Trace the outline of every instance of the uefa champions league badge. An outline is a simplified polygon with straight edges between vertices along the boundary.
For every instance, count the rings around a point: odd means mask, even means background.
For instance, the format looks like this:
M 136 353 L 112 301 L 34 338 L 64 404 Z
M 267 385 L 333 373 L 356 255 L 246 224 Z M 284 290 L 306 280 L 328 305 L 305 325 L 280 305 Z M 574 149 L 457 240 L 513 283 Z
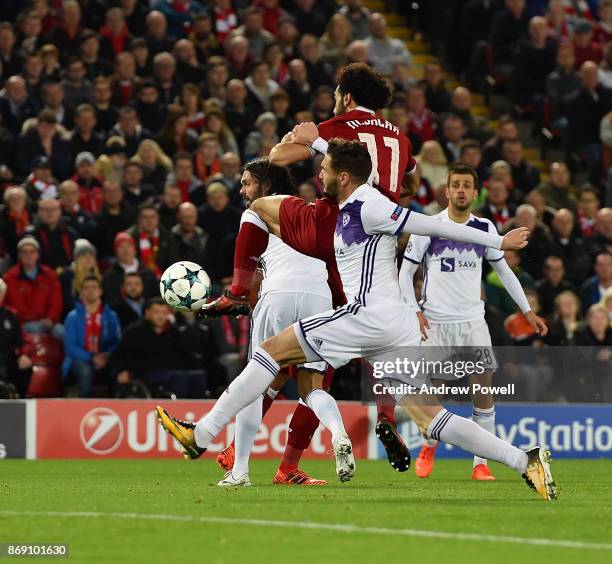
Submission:
M 343 227 L 346 227 L 350 221 L 350 214 L 345 212 L 342 217 L 342 223 Z
M 405 209 L 400 206 L 397 206 L 393 213 L 392 213 L 390 217 L 393 221 L 397 221 L 399 218 L 403 209 Z

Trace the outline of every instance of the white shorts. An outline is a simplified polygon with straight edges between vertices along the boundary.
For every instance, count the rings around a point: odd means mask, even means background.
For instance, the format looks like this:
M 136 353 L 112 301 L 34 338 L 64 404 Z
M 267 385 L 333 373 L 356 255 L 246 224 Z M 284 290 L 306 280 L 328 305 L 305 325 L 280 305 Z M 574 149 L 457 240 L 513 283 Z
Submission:
M 249 360 L 253 351 L 263 341 L 276 335 L 299 320 L 330 309 L 332 305 L 331 300 L 320 295 L 294 292 L 267 292 L 260 297 L 252 314 L 251 321 L 249 352 Z M 326 371 L 326 363 L 320 361 L 310 362 L 298 366 L 321 372 Z
M 422 347 L 437 347 L 427 356 L 429 360 L 444 360 L 449 359 L 462 360 L 471 360 L 482 363 L 481 365 L 484 369 L 494 371 L 498 366 L 493 352 L 490 334 L 485 318 L 465 322 L 455 323 L 430 323 L 427 340 L 422 342 Z M 434 377 L 446 380 L 457 379 L 452 375 L 437 375 Z
M 420 336 L 418 319 L 413 308 L 401 305 L 370 304 L 366 307 L 354 301 L 335 310 L 330 310 L 302 320 L 294 325 L 294 330 L 307 359 L 323 359 L 334 368 L 341 367 L 354 358 L 364 358 L 371 363 L 391 361 L 406 352 L 408 347 L 418 353 Z

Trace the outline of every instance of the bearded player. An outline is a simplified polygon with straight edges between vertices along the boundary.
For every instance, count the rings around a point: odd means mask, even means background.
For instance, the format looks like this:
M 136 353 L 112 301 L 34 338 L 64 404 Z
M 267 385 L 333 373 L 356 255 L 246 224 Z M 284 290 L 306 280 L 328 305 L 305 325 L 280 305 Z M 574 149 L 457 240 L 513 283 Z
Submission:
M 261 342 L 277 334 L 300 319 L 331 309 L 332 303 L 325 265 L 322 261 L 298 253 L 274 235 L 270 235 L 268 245 L 260 260 L 263 276 L 258 301 L 252 315 L 249 351 L 249 359 Z M 346 434 L 337 404 L 327 392 L 332 371 L 328 370 L 325 362 L 312 362 L 298 366 L 298 389 L 301 398 L 290 422 L 287 443 L 282 461 L 273 479 L 274 484 L 307 485 L 326 485 L 326 481 L 313 478 L 297 467 L 302 453 L 307 448 L 320 420 L 332 433 L 332 438 Z M 249 486 L 249 456 L 263 416 L 287 378 L 278 375 L 266 392 L 236 415 L 235 441 L 217 457 L 217 462 L 227 472 L 218 486 Z M 269 164 L 267 157 L 247 163 L 241 179 L 241 194 L 248 206 L 263 196 L 275 194 L 294 194 L 294 186 L 287 168 Z M 259 221 L 248 208 L 243 215 L 242 222 Z
M 458 355 L 479 361 L 485 370 L 468 376 L 472 388 L 473 420 L 488 432 L 495 434 L 495 411 L 493 397 L 490 393 L 478 390 L 488 390 L 492 384 L 493 372 L 497 366 L 493 352 L 490 334 L 484 315 L 484 303 L 481 298 L 482 263 L 486 259 L 499 276 L 504 286 L 519 308 L 540 335 L 546 335 L 547 329 L 545 323 L 533 313 L 518 279 L 507 263 L 502 251 L 480 245 L 466 244 L 444 238 L 412 235 L 409 242 L 400 272 L 400 286 L 409 303 L 416 304 L 413 280 L 418 267 L 422 264 L 425 279 L 419 314 L 422 335 L 431 361 L 444 361 Z M 497 233 L 494 225 L 487 219 L 475 217 L 470 211 L 477 194 L 478 181 L 476 172 L 467 165 L 459 163 L 452 166 L 448 175 L 446 194 L 449 202 L 447 209 L 434 216 L 442 222 L 452 222 L 490 233 Z M 438 440 L 426 438 L 415 464 L 415 474 L 424 479 L 432 473 Z M 472 480 L 494 480 L 485 458 L 475 456 L 473 460 Z M 440 376 L 440 380 L 453 379 L 454 375 Z
M 420 341 L 419 322 L 411 307 L 401 295 L 396 268 L 397 237 L 408 233 L 435 236 L 502 249 L 518 249 L 526 247 L 529 231 L 523 228 L 515 229 L 503 237 L 452 222 L 443 222 L 399 207 L 366 183 L 373 167 L 370 157 L 363 143 L 332 139 L 322 164 L 320 176 L 329 198 L 309 207 L 299 206 L 296 198 L 279 196 L 259 199 L 251 208 L 265 224 L 267 229 L 300 250 L 308 250 L 326 256 L 328 239 L 330 200 L 336 202 L 336 222 L 333 234 L 333 243 L 342 282 L 348 297 L 348 305 L 302 320 L 261 344 L 244 370 L 229 386 L 206 416 L 196 424 L 183 422 L 172 417 L 161 406 L 155 409 L 162 425 L 182 446 L 186 454 L 194 458 L 200 457 L 220 431 L 239 411 L 258 397 L 274 379 L 281 367 L 291 364 L 324 360 L 336 369 L 355 358 L 364 358 L 370 362 L 401 363 L 402 347 L 416 347 Z M 394 394 L 423 433 L 483 457 L 500 462 L 519 472 L 541 497 L 548 500 L 556 498 L 556 487 L 550 469 L 548 451 L 539 446 L 525 452 L 489 433 L 472 421 L 451 413 L 442 407 L 436 397 L 420 386 L 428 380 L 425 374 L 411 374 L 413 386 L 398 385 L 402 377 L 397 371 L 386 378 Z M 356 469 L 351 445 L 344 443 L 344 457 L 337 456 L 337 472 L 341 481 L 351 480 Z M 406 392 L 406 387 L 422 391 Z
M 270 162 L 277 165 L 284 166 L 310 158 L 317 153 L 325 154 L 328 139 L 332 137 L 360 141 L 365 144 L 372 160 L 372 172 L 368 182 L 377 188 L 392 200 L 397 203 L 404 190 L 411 193 L 419 183 L 410 142 L 396 126 L 374 113 L 388 105 L 392 91 L 390 85 L 377 71 L 365 64 L 350 64 L 341 71 L 335 93 L 336 104 L 334 110 L 335 117 L 316 126 L 311 123 L 302 124 L 295 129 L 293 136 L 286 136 L 281 143 L 274 147 L 270 155 Z M 242 304 L 246 299 L 252 264 L 250 257 L 261 253 L 267 237 L 263 238 L 260 231 L 247 224 L 242 226 L 237 240 L 232 288 L 212 306 L 215 311 L 231 313 L 231 308 Z M 387 394 L 376 395 L 378 414 L 376 433 L 383 444 L 390 464 L 398 471 L 406 471 L 410 463 L 410 453 L 397 430 L 394 418 L 394 400 Z M 334 265 L 333 246 L 330 239 L 327 246 L 331 256 L 328 265 L 331 286 L 334 293 L 334 305 L 342 305 L 344 301 L 338 275 Z M 331 220 L 331 225 L 335 223 L 335 215 Z

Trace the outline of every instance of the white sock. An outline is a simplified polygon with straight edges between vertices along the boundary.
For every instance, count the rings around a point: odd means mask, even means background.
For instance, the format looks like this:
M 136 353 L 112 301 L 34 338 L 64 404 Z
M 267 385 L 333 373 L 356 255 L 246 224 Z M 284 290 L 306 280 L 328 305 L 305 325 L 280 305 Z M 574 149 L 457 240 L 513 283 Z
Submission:
M 528 458 L 525 452 L 486 431 L 473 421 L 459 416 L 443 409 L 432 419 L 426 432 L 430 437 L 462 448 L 467 451 L 484 458 L 502 463 L 516 470 L 521 474 L 525 472 Z
M 472 420 L 485 430 L 494 435 L 495 435 L 495 407 L 487 408 L 478 408 L 474 406 L 473 409 Z M 487 460 L 481 457 L 475 456 L 473 462 L 474 467 L 480 464 L 487 465 Z
M 258 347 L 246 367 L 231 383 L 215 404 L 209 413 L 198 422 L 194 431 L 196 443 L 200 448 L 207 448 L 224 426 L 228 424 L 238 412 L 261 396 L 276 376 L 281 367 L 264 349 Z
M 305 400 L 306 405 L 313 411 L 319 420 L 332 434 L 333 439 L 339 434 L 344 434 L 346 433 L 338 406 L 334 398 L 328 393 L 321 389 L 315 389 L 309 393 Z
M 257 399 L 238 413 L 236 417 L 235 434 L 235 459 L 232 471 L 234 477 L 238 478 L 249 471 L 249 457 L 251 452 L 255 437 L 259 429 L 262 419 L 262 410 L 263 396 L 260 395 Z

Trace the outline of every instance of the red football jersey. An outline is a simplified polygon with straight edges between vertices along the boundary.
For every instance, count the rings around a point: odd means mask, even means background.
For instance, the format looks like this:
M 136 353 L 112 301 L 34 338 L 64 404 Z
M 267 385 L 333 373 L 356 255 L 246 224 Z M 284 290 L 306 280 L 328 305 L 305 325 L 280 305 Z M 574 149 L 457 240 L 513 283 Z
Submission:
M 339 115 L 318 125 L 320 137 L 327 140 L 337 137 L 348 140 L 357 140 L 365 143 L 372 160 L 373 170 L 370 179 L 373 185 L 379 189 L 394 201 L 399 202 L 402 180 L 406 170 L 410 171 L 414 169 L 416 163 L 413 157 L 411 144 L 407 137 L 394 125 L 370 110 L 359 106 L 355 110 Z

